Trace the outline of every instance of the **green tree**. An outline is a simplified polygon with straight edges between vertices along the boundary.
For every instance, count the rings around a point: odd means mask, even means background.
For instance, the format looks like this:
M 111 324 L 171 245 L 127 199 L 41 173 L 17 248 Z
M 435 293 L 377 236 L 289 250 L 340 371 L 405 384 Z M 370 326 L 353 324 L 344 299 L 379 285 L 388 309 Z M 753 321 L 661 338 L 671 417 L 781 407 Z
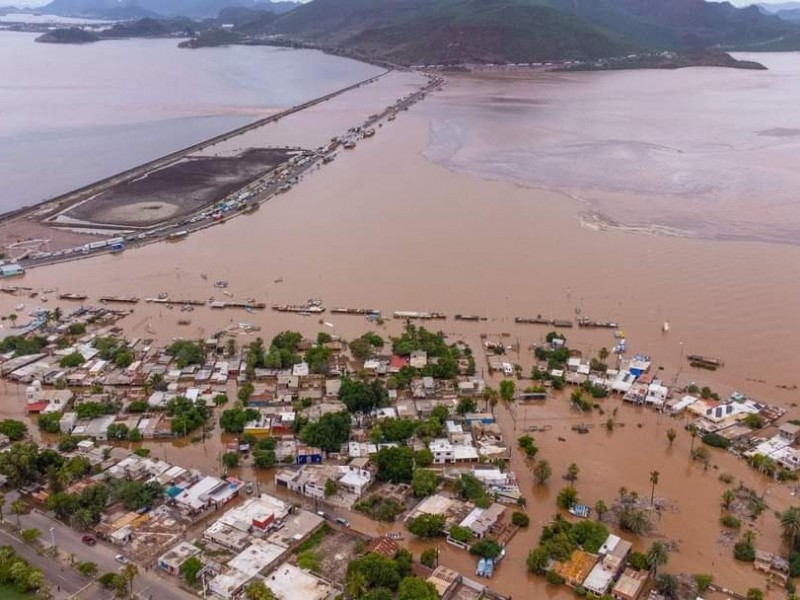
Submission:
M 375 462 L 378 468 L 377 477 L 380 481 L 387 481 L 393 483 L 411 482 L 414 469 L 414 451 L 409 447 L 389 447 L 380 449 L 375 457 Z
M 630 506 L 624 506 L 618 513 L 618 520 L 620 529 L 639 535 L 643 534 L 651 528 L 651 524 L 648 515 L 643 511 Z
M 337 481 L 329 478 L 326 482 L 324 488 L 324 494 L 326 498 L 329 498 L 337 493 L 339 488 Z
M 699 594 L 705 593 L 710 587 L 713 582 L 713 576 L 709 574 L 695 574 L 694 577 L 696 587 Z
M 512 524 L 519 527 L 524 528 L 529 527 L 530 519 L 528 515 L 524 513 L 519 511 L 515 511 L 512 515 Z
M 500 395 L 503 400 L 507 402 L 512 402 L 514 399 L 516 387 L 514 380 L 504 380 L 500 382 L 499 389 Z
M 541 485 L 545 484 L 550 477 L 552 473 L 552 468 L 547 460 L 539 460 L 534 466 L 533 470 L 533 474 L 537 484 Z
M 496 540 L 485 538 L 471 545 L 469 550 L 471 554 L 485 558 L 496 559 L 502 552 L 502 547 Z
M 431 496 L 436 491 L 438 484 L 438 476 L 436 472 L 428 469 L 418 469 L 413 470 L 411 485 L 414 496 L 419 497 Z
M 665 544 L 659 541 L 654 541 L 648 549 L 645 554 L 648 567 L 654 577 L 657 575 L 658 568 L 667 564 L 669 557 L 668 550 Z
M 398 589 L 397 600 L 439 600 L 439 595 L 434 585 L 418 577 L 406 577 L 401 582 Z
M 19 421 L 11 419 L 5 419 L 0 422 L 0 433 L 5 434 L 13 442 L 23 439 L 27 434 L 27 426 L 23 423 Z
M 438 564 L 438 552 L 436 548 L 431 547 L 423 551 L 420 556 L 420 563 L 425 566 L 429 568 L 434 569 Z
M 85 361 L 84 357 L 78 352 L 74 352 L 61 358 L 59 364 L 61 368 L 72 368 L 77 367 L 84 363 Z
M 538 452 L 538 447 L 535 445 L 533 437 L 527 434 L 518 438 L 518 444 L 519 448 L 523 450 L 527 458 L 534 458 Z
M 557 506 L 566 510 L 578 503 L 578 497 L 577 490 L 572 486 L 567 486 L 560 491 L 556 499 Z
M 457 406 L 456 411 L 459 415 L 465 415 L 469 413 L 474 413 L 477 409 L 477 402 L 473 398 L 467 397 L 462 397 L 459 401 Z
M 541 574 L 545 572 L 550 560 L 547 550 L 541 547 L 539 547 L 530 551 L 526 560 L 528 571 L 533 574 Z
M 25 528 L 20 533 L 20 537 L 22 541 L 28 544 L 31 544 L 38 540 L 41 534 L 40 530 L 33 528 Z
M 690 451 L 690 455 L 693 455 L 694 449 L 694 444 L 697 437 L 698 433 L 697 427 L 693 424 L 688 424 L 687 429 L 690 435 L 691 439 Z
M 746 595 L 747 600 L 763 600 L 764 596 L 763 592 L 760 588 L 754 587 L 748 589 Z
M 11 512 L 16 516 L 17 524 L 17 528 L 21 530 L 21 525 L 20 516 L 28 513 L 28 506 L 26 502 L 20 499 L 19 499 L 11 503 Z
M 240 454 L 234 450 L 229 452 L 225 452 L 222 456 L 222 461 L 225 467 L 230 468 L 235 468 L 239 466 L 240 462 Z
M 350 438 L 351 420 L 350 416 L 346 411 L 335 413 L 325 413 L 316 423 L 307 423 L 300 432 L 300 440 L 311 446 L 318 447 L 327 452 L 338 451 L 342 448 L 340 447 Z
M 384 406 L 388 403 L 388 394 L 381 382 L 376 380 L 368 383 L 345 377 L 342 381 L 339 391 L 339 398 L 351 413 L 369 414 L 376 408 Z
M 433 453 L 427 448 L 423 448 L 415 453 L 415 466 L 418 467 L 424 468 L 429 466 L 433 463 L 434 457 Z
M 245 589 L 245 596 L 246 600 L 277 600 L 277 598 L 272 590 L 267 586 L 263 580 L 258 579 L 248 584 Z
M 446 521 L 444 515 L 432 514 L 423 514 L 408 521 L 407 527 L 410 532 L 420 538 L 432 538 L 442 535 Z
M 79 564 L 77 568 L 80 573 L 89 578 L 93 578 L 97 574 L 98 568 L 97 564 L 93 562 L 83 562 Z
M 194 585 L 196 582 L 198 574 L 203 569 L 203 564 L 201 560 L 196 557 L 190 557 L 180 566 L 179 571 L 180 574 L 189 585 Z
M 572 483 L 577 480 L 579 472 L 579 468 L 576 463 L 571 463 L 568 468 L 566 473 L 565 478 Z

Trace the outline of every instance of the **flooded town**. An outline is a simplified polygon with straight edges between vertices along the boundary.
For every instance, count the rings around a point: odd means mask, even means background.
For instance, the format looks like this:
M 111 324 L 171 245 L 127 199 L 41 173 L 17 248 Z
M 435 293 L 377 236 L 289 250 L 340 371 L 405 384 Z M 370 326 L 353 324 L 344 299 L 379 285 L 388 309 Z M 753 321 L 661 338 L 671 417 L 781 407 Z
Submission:
M 795 163 L 800 126 L 795 107 L 798 53 L 740 52 L 693 64 L 682 52 L 621 47 L 604 56 L 450 61 L 370 56 L 374 30 L 367 30 L 354 50 L 254 31 L 248 8 L 231 5 L 221 26 L 198 21 L 159 37 L 201 44 L 205 35 L 231 36 L 231 44 L 180 50 L 209 94 L 190 107 L 183 91 L 152 101 L 153 120 L 130 124 L 141 132 L 115 133 L 111 106 L 130 107 L 109 98 L 107 115 L 108 166 L 86 172 L 38 203 L 11 189 L 0 222 L 0 599 L 489 600 L 596 598 L 603 600 L 794 600 L 800 569 L 800 402 L 797 358 L 800 245 Z M 112 142 L 120 134 L 125 146 L 173 126 L 175 139 L 121 159 Z M 34 134 L 31 148 L 16 140 L 20 155 L 54 143 L 69 169 L 65 146 L 75 133 L 57 129 Z M 139 38 L 104 42 L 112 57 L 127 45 L 159 43 Z M 37 22 L 0 36 L 63 31 Z M 194 78 L 173 65 L 163 73 L 188 89 Z M 299 18 L 324 0 L 286 9 Z M 259 60 L 284 65 L 262 74 Z M 173 119 L 194 130 L 184 138 Z M 600 35 L 594 28 L 564 38 Z

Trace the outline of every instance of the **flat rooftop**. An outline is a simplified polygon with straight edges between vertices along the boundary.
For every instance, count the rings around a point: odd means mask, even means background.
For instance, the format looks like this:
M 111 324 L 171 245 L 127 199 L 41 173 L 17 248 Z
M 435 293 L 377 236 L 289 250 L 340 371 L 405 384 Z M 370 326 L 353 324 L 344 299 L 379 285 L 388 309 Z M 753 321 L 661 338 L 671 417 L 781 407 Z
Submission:
M 307 572 L 302 570 L 295 566 L 285 562 L 265 578 L 266 583 L 279 600 L 324 600 L 328 597 L 332 590 L 329 585 Z

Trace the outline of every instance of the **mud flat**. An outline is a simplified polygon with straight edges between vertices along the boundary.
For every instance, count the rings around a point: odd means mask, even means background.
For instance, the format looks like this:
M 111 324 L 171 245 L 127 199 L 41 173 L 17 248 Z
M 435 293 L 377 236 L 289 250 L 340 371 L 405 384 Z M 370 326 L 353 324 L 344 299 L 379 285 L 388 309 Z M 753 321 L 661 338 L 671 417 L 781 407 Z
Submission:
M 121 183 L 63 212 L 55 220 L 59 223 L 73 223 L 77 221 L 122 226 L 145 227 L 199 211 L 247 184 L 283 162 L 292 154 L 298 152 L 284 149 L 253 148 L 228 157 L 198 156 L 192 155 L 176 163 L 155 171 L 138 179 Z

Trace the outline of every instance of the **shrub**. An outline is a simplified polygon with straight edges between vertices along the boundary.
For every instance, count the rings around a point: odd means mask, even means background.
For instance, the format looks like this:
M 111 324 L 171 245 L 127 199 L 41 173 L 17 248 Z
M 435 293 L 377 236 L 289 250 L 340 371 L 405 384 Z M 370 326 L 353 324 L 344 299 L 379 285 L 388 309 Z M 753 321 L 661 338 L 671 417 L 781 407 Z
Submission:
M 744 541 L 734 544 L 734 559 L 744 562 L 753 562 L 755 559 L 755 548 L 751 543 Z
M 730 514 L 726 514 L 720 518 L 720 522 L 724 527 L 732 529 L 739 529 L 741 526 L 741 521 L 734 516 Z
M 703 443 L 713 447 L 721 448 L 725 449 L 729 447 L 731 443 L 728 439 L 718 434 L 714 433 L 707 433 L 701 438 Z
M 528 527 L 530 520 L 529 516 L 523 512 L 515 511 L 512 515 L 511 522 L 515 525 L 519 527 Z
M 548 570 L 545 576 L 547 582 L 554 585 L 560 585 L 564 583 L 564 579 L 556 572 L 552 570 Z

